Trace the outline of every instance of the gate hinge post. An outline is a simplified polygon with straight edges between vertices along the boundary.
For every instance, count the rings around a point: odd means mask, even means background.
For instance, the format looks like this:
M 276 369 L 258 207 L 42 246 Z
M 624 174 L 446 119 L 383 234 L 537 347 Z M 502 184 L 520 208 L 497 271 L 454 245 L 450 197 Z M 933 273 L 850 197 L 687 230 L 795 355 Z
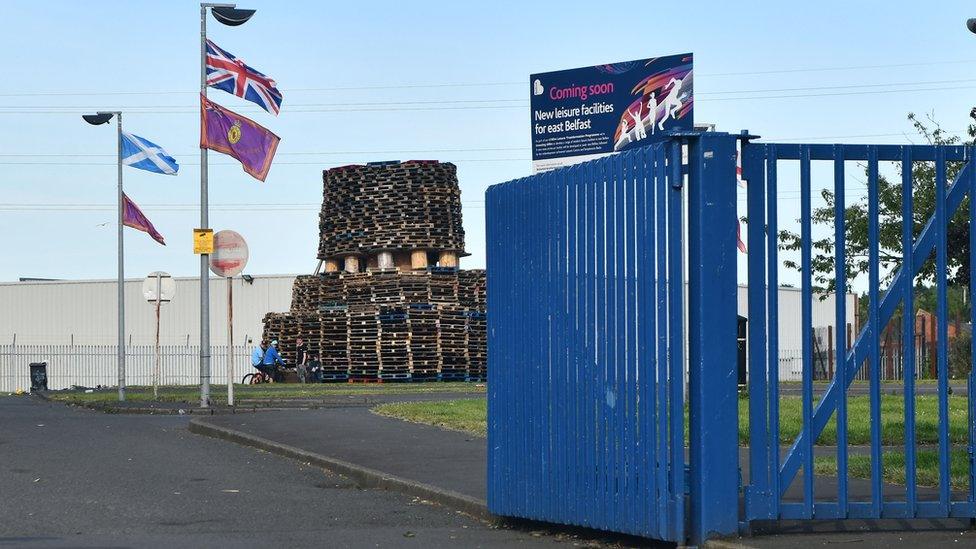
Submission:
M 727 358 L 735 355 L 737 346 L 737 304 L 735 232 L 727 229 L 736 222 L 736 186 L 726 184 L 735 177 L 735 137 L 726 133 L 710 132 L 691 137 L 688 144 L 689 183 L 688 260 L 689 435 L 690 473 L 689 536 L 692 543 L 703 543 L 708 537 L 737 534 L 739 524 L 739 496 L 740 488 L 738 435 L 738 399 L 736 365 Z

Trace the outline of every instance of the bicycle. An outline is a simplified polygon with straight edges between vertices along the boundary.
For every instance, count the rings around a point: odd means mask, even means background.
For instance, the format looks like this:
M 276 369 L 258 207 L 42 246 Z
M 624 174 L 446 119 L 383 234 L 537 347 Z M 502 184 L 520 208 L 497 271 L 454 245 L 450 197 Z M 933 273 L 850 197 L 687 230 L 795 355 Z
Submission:
M 246 374 L 242 379 L 241 383 L 247 385 L 251 384 L 253 385 L 267 383 L 274 383 L 279 381 L 280 372 L 280 368 L 276 366 L 273 378 L 261 370 Z

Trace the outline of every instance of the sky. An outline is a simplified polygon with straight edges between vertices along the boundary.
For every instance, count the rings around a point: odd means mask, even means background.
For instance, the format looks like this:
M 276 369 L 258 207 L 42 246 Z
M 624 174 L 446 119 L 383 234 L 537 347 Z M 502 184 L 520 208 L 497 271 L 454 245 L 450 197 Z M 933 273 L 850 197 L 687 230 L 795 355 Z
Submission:
M 930 113 L 951 133 L 963 133 L 976 88 L 976 37 L 964 25 L 976 12 L 968 2 L 679 2 L 370 2 L 366 3 L 250 0 L 240 6 L 258 9 L 250 23 L 229 28 L 208 20 L 209 38 L 277 81 L 285 100 L 278 118 L 222 91 L 212 90 L 209 97 L 273 130 L 282 140 L 269 175 L 263 184 L 247 175 L 232 158 L 210 153 L 210 226 L 239 231 L 250 244 L 249 274 L 309 273 L 315 268 L 323 168 L 379 160 L 435 159 L 457 163 L 469 253 L 461 267 L 484 267 L 484 193 L 487 186 L 531 174 L 528 76 L 533 73 L 687 52 L 695 53 L 695 121 L 735 133 L 745 128 L 769 141 L 904 143 L 919 142 L 906 119 L 907 112 Z M 184 1 L 2 1 L 6 29 L 0 35 L 5 67 L 0 82 L 0 235 L 6 259 L 0 263 L 0 282 L 27 277 L 106 280 L 116 276 L 115 203 L 115 126 L 88 126 L 79 115 L 97 110 L 123 110 L 126 130 L 154 141 L 175 156 L 182 166 L 175 178 L 125 168 L 125 190 L 167 239 L 165 248 L 132 228 L 125 231 L 127 278 L 139 278 L 159 269 L 180 277 L 199 274 L 199 258 L 192 254 L 192 228 L 199 225 L 199 3 Z M 797 194 L 783 187 L 779 212 L 787 227 L 799 206 Z

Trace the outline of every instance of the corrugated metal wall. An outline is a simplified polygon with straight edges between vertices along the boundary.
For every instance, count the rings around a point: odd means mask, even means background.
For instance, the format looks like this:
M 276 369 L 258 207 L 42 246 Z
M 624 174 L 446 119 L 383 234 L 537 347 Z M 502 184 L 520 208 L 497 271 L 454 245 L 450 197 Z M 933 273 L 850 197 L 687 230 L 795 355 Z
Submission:
M 802 293 L 800 288 L 780 287 L 777 298 L 779 307 L 778 323 L 779 357 L 779 380 L 784 381 L 797 381 L 801 380 L 802 364 L 801 314 L 801 301 Z M 813 294 L 812 325 L 816 329 L 832 326 L 836 335 L 835 318 L 835 294 L 831 293 L 821 300 L 822 294 Z M 855 294 L 849 292 L 846 296 L 846 305 L 847 323 L 851 325 L 851 333 L 847 340 L 851 342 L 858 331 L 858 322 L 856 318 L 857 300 Z M 738 314 L 748 318 L 748 287 L 741 284 L 738 288 Z
M 95 281 L 17 282 L 0 284 L 0 344 L 37 345 L 98 345 L 115 344 L 117 336 L 116 284 L 114 280 Z M 284 312 L 289 310 L 294 275 L 255 276 L 252 285 L 237 277 L 233 282 L 235 344 L 245 344 L 247 336 L 257 341 L 262 331 L 262 318 L 268 312 Z M 199 344 L 199 278 L 175 278 L 177 289 L 174 301 L 161 307 L 160 345 Z M 154 307 L 146 302 L 142 294 L 142 279 L 126 280 L 126 323 L 127 345 L 150 345 L 154 342 L 155 328 Z M 227 279 L 212 278 L 211 283 L 211 338 L 213 345 L 227 345 Z
M 779 310 L 778 320 L 779 328 L 779 346 L 781 350 L 800 349 L 801 345 L 800 315 L 801 309 L 801 288 L 781 287 L 778 292 Z M 835 322 L 835 294 L 828 294 L 822 301 L 820 294 L 813 294 L 813 307 L 812 312 L 813 328 L 833 326 Z M 852 331 L 856 332 L 855 314 L 857 301 L 854 293 L 847 293 L 846 298 L 846 304 L 847 322 L 852 325 Z M 748 318 L 748 287 L 741 284 L 738 288 L 738 314 Z

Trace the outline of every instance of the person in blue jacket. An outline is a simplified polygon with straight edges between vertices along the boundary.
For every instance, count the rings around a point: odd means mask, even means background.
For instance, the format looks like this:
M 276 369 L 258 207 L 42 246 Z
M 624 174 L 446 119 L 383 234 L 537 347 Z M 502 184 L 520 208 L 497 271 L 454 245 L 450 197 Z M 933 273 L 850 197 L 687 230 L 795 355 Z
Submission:
M 261 371 L 270 376 L 275 381 L 279 381 L 279 378 L 277 374 L 277 365 L 285 366 L 285 362 L 277 350 L 277 340 L 273 340 L 264 353 Z

